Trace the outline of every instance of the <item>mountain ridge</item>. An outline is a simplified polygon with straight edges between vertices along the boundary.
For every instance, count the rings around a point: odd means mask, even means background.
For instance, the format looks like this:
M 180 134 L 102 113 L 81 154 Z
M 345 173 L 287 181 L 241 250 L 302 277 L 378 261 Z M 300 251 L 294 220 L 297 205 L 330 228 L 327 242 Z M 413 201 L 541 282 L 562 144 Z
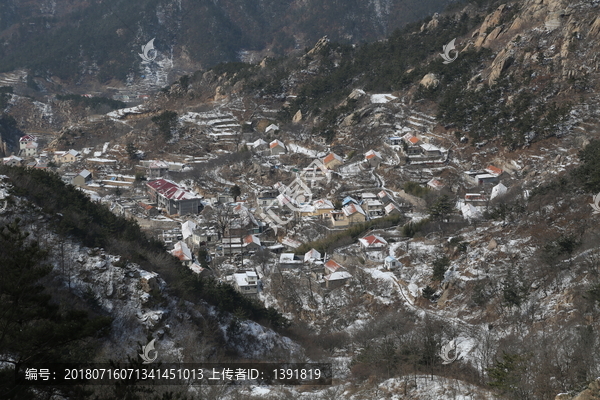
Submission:
M 30 69 L 34 75 L 44 77 L 55 75 L 63 79 L 76 77 L 80 80 L 93 76 L 103 82 L 115 77 L 124 82 L 132 72 L 138 75 L 141 61 L 137 55 L 138 49 L 152 38 L 156 38 L 157 51 L 168 57 L 176 56 L 177 68 L 189 71 L 210 67 L 220 62 L 239 60 L 245 51 L 256 52 L 262 56 L 269 54 L 281 54 L 295 48 L 302 48 L 325 34 L 336 40 L 344 40 L 356 43 L 380 39 L 395 29 L 441 9 L 448 3 L 444 0 L 411 1 L 387 0 L 340 2 L 335 0 L 319 1 L 264 1 L 259 3 L 245 0 L 227 0 L 216 3 L 206 0 L 198 1 L 154 0 L 142 3 L 117 0 L 93 1 L 82 3 L 60 0 L 41 4 L 8 0 L 0 20 L 0 39 L 4 44 L 0 50 L 0 71 L 9 71 L 21 68 Z

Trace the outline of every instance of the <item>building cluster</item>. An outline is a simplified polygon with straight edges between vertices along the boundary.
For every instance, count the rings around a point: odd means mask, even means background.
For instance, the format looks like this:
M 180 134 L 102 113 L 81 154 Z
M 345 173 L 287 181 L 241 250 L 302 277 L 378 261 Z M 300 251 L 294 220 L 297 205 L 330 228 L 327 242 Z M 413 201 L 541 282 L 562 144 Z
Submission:
M 339 197 L 328 194 L 313 198 L 312 187 L 327 184 L 334 177 L 339 183 L 353 167 L 361 171 L 376 171 L 385 161 L 384 153 L 375 149 L 368 150 L 361 161 L 349 166 L 345 158 L 331 151 L 325 152 L 307 167 L 301 168 L 283 163 L 284 155 L 297 151 L 297 145 L 278 139 L 267 142 L 261 139 L 245 144 L 258 160 L 271 160 L 270 167 L 288 172 L 297 178 L 287 184 L 279 183 L 263 187 L 238 199 L 229 190 L 213 191 L 169 180 L 171 172 L 186 170 L 186 162 L 165 160 L 142 160 L 136 167 L 136 176 L 118 174 L 126 157 L 109 154 L 107 142 L 102 150 L 93 152 L 89 149 L 46 152 L 39 149 L 37 138 L 33 134 L 20 138 L 20 154 L 4 158 L 3 164 L 41 168 L 57 168 L 64 181 L 91 192 L 112 189 L 112 195 L 103 198 L 114 213 L 137 219 L 141 226 L 153 230 L 160 230 L 159 238 L 164 241 L 170 253 L 197 274 L 204 276 L 216 276 L 210 262 L 217 257 L 228 257 L 240 268 L 225 279 L 243 294 L 255 296 L 259 293 L 261 285 L 258 271 L 243 265 L 249 256 L 262 252 L 278 255 L 277 267 L 283 270 L 305 270 L 325 290 L 331 290 L 344 285 L 352 276 L 352 268 L 344 268 L 344 261 L 322 255 L 313 248 L 302 257 L 295 252 L 301 243 L 289 237 L 263 235 L 266 230 L 290 223 L 301 224 L 315 221 L 333 230 L 340 230 L 380 218 L 404 215 L 414 207 L 405 198 L 385 188 L 356 190 Z M 479 218 L 490 201 L 505 194 L 509 190 L 500 182 L 505 172 L 491 165 L 481 171 L 464 171 L 464 183 L 474 189 L 457 202 L 456 206 L 468 220 Z M 446 163 L 450 151 L 431 142 L 426 136 L 415 133 L 407 133 L 402 136 L 389 137 L 389 145 L 405 157 L 405 162 L 416 167 Z M 377 262 L 385 269 L 394 270 L 402 264 L 389 253 L 388 243 L 381 235 L 369 234 L 359 239 L 357 245 L 366 260 Z M 186 117 L 217 126 L 225 132 L 231 124 L 223 115 L 216 121 L 198 113 Z M 437 177 L 421 183 L 431 190 L 444 190 L 447 186 L 443 178 Z M 254 161 L 253 171 L 264 175 L 264 165 Z M 277 134 L 279 127 L 272 125 L 267 128 L 270 134 Z M 124 190 L 130 191 L 127 196 L 121 196 Z

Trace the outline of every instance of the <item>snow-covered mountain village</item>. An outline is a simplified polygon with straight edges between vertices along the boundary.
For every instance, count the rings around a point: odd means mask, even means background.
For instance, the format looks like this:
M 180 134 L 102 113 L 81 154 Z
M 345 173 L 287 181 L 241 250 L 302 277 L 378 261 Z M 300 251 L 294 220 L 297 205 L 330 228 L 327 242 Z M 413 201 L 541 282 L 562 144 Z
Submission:
M 38 281 L 64 305 L 87 312 L 98 333 L 84 324 L 76 340 L 92 344 L 46 354 L 86 358 L 91 362 L 131 362 L 151 340 L 161 363 L 242 362 L 331 363 L 332 385 L 214 385 L 156 389 L 156 398 L 263 399 L 533 399 L 586 400 L 600 397 L 599 321 L 600 293 L 600 193 L 600 106 L 597 52 L 600 34 L 599 4 L 538 0 L 518 3 L 465 4 L 428 18 L 379 42 L 360 46 L 334 43 L 325 36 L 310 48 L 297 49 L 284 58 L 265 57 L 253 64 L 225 63 L 187 75 L 175 75 L 181 66 L 171 52 L 167 64 L 147 62 L 122 85 L 76 87 L 80 94 L 57 94 L 65 83 L 57 77 L 42 78 L 22 70 L 0 73 L 0 139 L 0 243 L 8 250 L 0 254 L 8 278 L 27 265 L 41 264 Z M 1 339 L 14 369 L 39 353 Z M 119 386 L 94 388 L 96 398 L 128 398 Z M 88 398 L 86 394 L 58 391 L 55 398 Z M 0 296 L 13 297 L 10 284 L 2 283 Z M 20 335 L 7 322 L 7 338 Z M 434 42 L 436 53 L 421 50 Z

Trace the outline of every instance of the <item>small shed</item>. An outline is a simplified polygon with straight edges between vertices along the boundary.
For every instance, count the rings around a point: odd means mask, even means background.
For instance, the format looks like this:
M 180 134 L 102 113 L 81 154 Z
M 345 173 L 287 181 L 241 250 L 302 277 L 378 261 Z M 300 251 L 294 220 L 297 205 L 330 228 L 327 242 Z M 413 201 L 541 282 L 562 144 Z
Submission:
M 82 171 L 72 179 L 72 183 L 73 185 L 82 187 L 85 186 L 92 181 L 92 176 L 91 172 L 85 169 Z
M 393 270 L 399 267 L 401 264 L 397 259 L 392 256 L 387 256 L 384 260 L 384 267 L 389 270 Z

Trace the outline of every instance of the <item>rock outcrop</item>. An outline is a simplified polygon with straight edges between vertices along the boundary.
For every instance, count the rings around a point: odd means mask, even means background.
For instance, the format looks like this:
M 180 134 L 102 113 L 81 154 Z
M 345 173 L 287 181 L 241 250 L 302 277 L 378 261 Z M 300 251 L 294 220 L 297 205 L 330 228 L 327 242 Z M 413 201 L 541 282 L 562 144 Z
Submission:
M 587 389 L 584 390 L 580 393 L 574 397 L 568 394 L 563 393 L 559 394 L 555 397 L 555 400 L 600 400 L 600 378 L 596 379 L 589 384 Z
M 420 85 L 426 88 L 436 88 L 439 84 L 439 80 L 435 74 L 433 73 L 429 73 L 424 76 L 420 82 Z
M 298 110 L 293 117 L 292 121 L 293 123 L 297 123 L 301 122 L 303 118 L 303 114 L 302 114 L 301 110 Z
M 503 50 L 498 55 L 493 62 L 491 67 L 491 71 L 488 80 L 488 84 L 492 85 L 497 82 L 502 73 L 508 69 L 514 60 L 513 56 L 509 51 Z

